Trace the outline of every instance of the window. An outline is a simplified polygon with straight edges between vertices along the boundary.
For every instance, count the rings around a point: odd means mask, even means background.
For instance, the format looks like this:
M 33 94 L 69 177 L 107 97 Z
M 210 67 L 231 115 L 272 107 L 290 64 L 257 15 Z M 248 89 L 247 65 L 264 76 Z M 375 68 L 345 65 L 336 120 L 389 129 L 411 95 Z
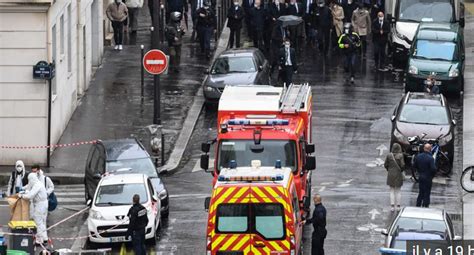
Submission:
M 68 34 L 67 37 L 67 68 L 68 72 L 71 72 L 72 70 L 72 30 L 73 32 L 72 25 L 72 16 L 71 5 L 69 5 L 67 9 L 68 10 L 67 23 Z
M 64 27 L 64 15 L 61 15 L 60 20 L 60 54 L 62 55 L 65 53 L 64 48 L 65 50 L 64 40 L 65 36 Z
M 218 153 L 219 170 L 225 167 L 229 167 L 230 160 L 235 160 L 238 166 L 250 166 L 251 160 L 260 160 L 262 166 L 275 166 L 276 160 L 281 160 L 282 167 L 288 167 L 293 170 L 296 169 L 297 154 L 296 153 L 296 144 L 294 141 L 284 140 L 262 140 L 260 144 L 263 146 L 263 151 L 252 151 L 251 147 L 255 144 L 253 140 L 221 140 Z
M 456 44 L 452 42 L 444 41 L 417 40 L 416 47 L 414 53 L 414 57 L 422 59 L 441 60 L 449 61 L 453 60 L 457 60 L 457 53 Z
M 95 201 L 95 206 L 105 206 L 124 205 L 128 205 L 132 204 L 132 198 L 134 194 L 138 194 L 140 197 L 140 203 L 142 204 L 147 202 L 148 198 L 144 184 L 140 183 L 134 183 L 130 184 L 122 184 L 112 185 L 100 186 L 97 193 L 97 197 Z
M 218 206 L 217 213 L 217 232 L 234 233 L 244 233 L 248 231 L 249 206 L 249 204 L 223 204 Z
M 258 234 L 267 240 L 280 239 L 284 239 L 285 235 L 285 224 L 282 204 L 262 203 L 257 204 L 222 204 L 217 207 L 216 233 L 254 233 Z
M 215 62 L 211 70 L 211 74 L 219 74 L 238 73 L 242 73 L 255 72 L 256 70 L 254 61 L 252 57 L 219 57 Z
M 446 225 L 444 221 L 442 220 L 435 220 L 425 219 L 415 218 L 401 217 L 397 223 L 398 227 L 399 227 L 399 231 L 404 230 L 416 230 L 435 231 L 443 233 L 445 233 L 446 229 Z M 397 227 L 395 226 L 394 230 Z
M 444 107 L 440 106 L 410 104 L 406 104 L 402 109 L 400 114 L 399 121 L 409 123 L 419 124 L 436 125 L 449 125 L 448 115 L 447 111 Z
M 106 168 L 107 172 L 113 172 L 117 170 L 125 168 L 129 168 L 132 169 L 128 172 L 131 173 L 142 173 L 152 178 L 158 176 L 157 173 L 156 168 L 151 159 L 149 158 L 143 158 L 139 159 L 131 159 L 115 160 L 111 160 L 107 161 L 107 164 Z
M 453 18 L 453 6 L 449 0 L 437 0 L 433 1 L 419 0 L 401 0 L 399 6 L 399 17 L 400 21 L 431 22 L 450 22 Z
M 52 59 L 53 63 L 57 63 L 57 56 L 56 49 L 57 51 L 56 32 L 56 25 L 53 25 L 52 28 L 52 35 L 51 33 L 52 41 L 52 48 L 51 46 L 52 54 Z M 54 78 L 51 80 L 52 92 L 53 97 L 57 95 L 57 87 L 56 78 Z

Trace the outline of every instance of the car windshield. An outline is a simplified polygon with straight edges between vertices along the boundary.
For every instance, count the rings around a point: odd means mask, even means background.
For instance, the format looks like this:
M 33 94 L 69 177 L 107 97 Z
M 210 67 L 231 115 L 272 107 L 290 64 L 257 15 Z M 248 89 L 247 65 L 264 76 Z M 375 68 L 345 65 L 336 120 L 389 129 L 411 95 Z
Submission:
M 212 68 L 211 74 L 218 74 L 239 73 L 247 73 L 256 71 L 255 65 L 252 57 L 221 57 L 216 60 Z
M 256 233 L 268 240 L 271 239 L 283 239 L 285 235 L 285 230 L 283 212 L 283 208 L 281 204 L 259 203 L 261 204 L 222 204 L 218 206 L 216 215 L 217 221 L 216 229 L 218 233 Z
M 434 231 L 444 233 L 447 231 L 445 222 L 442 220 L 423 219 L 417 218 L 404 217 L 400 217 L 397 223 L 399 230 L 407 230 L 428 231 Z
M 453 11 L 452 6 L 449 0 L 401 0 L 399 8 L 399 20 L 402 21 L 429 22 L 450 22 L 453 18 Z
M 238 166 L 250 166 L 252 160 L 261 160 L 261 166 L 275 166 L 276 161 L 280 160 L 283 167 L 288 167 L 292 169 L 296 169 L 296 146 L 294 141 L 286 140 L 263 140 L 259 143 L 263 146 L 263 150 L 252 150 L 251 148 L 254 144 L 254 140 L 221 140 L 219 145 L 218 158 L 218 169 L 228 168 L 231 160 L 235 160 Z
M 107 164 L 107 172 L 113 172 L 120 169 L 130 169 L 125 173 L 141 173 L 146 175 L 150 177 L 150 178 L 154 178 L 158 176 L 157 173 L 156 169 L 153 163 L 150 158 L 143 158 L 139 159 L 129 159 L 112 161 L 108 161 Z
M 440 125 L 447 125 L 449 124 L 447 112 L 445 108 L 441 106 L 424 105 L 410 104 L 405 104 L 400 114 L 399 121 L 403 122 L 419 124 Z
M 416 44 L 416 48 L 414 52 L 414 56 L 418 58 L 429 59 L 445 60 L 450 61 L 454 59 L 455 50 L 456 48 L 456 44 L 452 42 L 438 41 L 422 40 L 418 40 Z
M 95 206 L 103 206 L 126 205 L 132 205 L 132 198 L 134 194 L 138 194 L 140 197 L 140 203 L 145 203 L 148 201 L 148 197 L 146 191 L 145 185 L 140 183 L 134 183 L 130 184 L 121 184 L 100 186 L 98 190 L 97 195 L 95 201 Z

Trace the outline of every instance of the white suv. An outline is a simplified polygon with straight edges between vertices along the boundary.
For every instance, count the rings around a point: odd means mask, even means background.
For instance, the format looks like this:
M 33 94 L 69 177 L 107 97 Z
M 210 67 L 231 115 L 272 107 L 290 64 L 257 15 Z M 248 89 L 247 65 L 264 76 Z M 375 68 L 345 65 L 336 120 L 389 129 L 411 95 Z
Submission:
M 143 174 L 121 174 L 119 175 L 109 175 L 101 179 L 96 190 L 93 201 L 90 201 L 91 205 L 87 221 L 89 233 L 89 241 L 93 243 L 111 243 L 131 241 L 131 239 L 126 239 L 127 232 L 129 221 L 127 214 L 132 205 L 132 196 L 137 193 L 140 197 L 140 203 L 147 209 L 148 223 L 145 232 L 145 238 L 150 240 L 153 244 L 155 241 L 156 233 L 160 224 L 160 209 L 161 207 L 160 200 L 149 178 Z

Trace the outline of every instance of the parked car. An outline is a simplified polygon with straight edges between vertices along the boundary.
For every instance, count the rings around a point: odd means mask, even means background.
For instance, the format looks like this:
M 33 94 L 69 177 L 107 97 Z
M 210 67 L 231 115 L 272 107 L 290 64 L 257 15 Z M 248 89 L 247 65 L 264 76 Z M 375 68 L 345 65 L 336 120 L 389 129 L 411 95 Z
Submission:
M 449 245 L 449 240 L 446 240 L 446 233 L 442 233 L 438 231 L 434 231 L 428 230 L 429 231 L 421 230 L 403 230 L 396 229 L 393 237 L 389 247 L 384 247 L 380 249 L 381 255 L 396 254 L 405 254 L 407 251 L 406 246 L 407 248 L 407 241 L 434 241 L 432 240 L 442 241 L 444 240 L 446 245 Z
M 164 184 L 160 178 L 157 170 L 150 156 L 142 144 L 136 139 L 118 139 L 114 140 L 99 141 L 91 146 L 86 162 L 84 183 L 85 185 L 85 197 L 86 201 L 92 198 L 95 192 L 100 179 L 106 174 L 111 173 L 119 174 L 138 173 L 146 174 L 150 179 L 161 201 L 161 213 L 163 218 L 167 218 L 169 214 L 169 203 L 168 192 Z
M 92 201 L 87 222 L 88 225 L 89 241 L 93 243 L 106 243 L 127 242 L 132 240 L 127 238 L 127 233 L 129 221 L 127 214 L 132 205 L 132 199 L 134 194 L 140 195 L 140 202 L 147 210 L 148 223 L 145 230 L 145 239 L 155 242 L 156 234 L 160 225 L 160 201 L 157 193 L 153 187 L 149 177 L 144 174 L 126 174 L 114 175 L 112 174 L 101 179 Z
M 461 92 L 464 88 L 464 68 L 465 52 L 463 30 L 457 23 L 421 23 L 414 38 L 413 44 L 410 50 L 408 65 L 406 72 L 406 80 L 405 91 L 423 91 L 424 87 L 424 82 L 429 75 L 434 77 L 441 92 Z
M 411 149 L 408 141 L 408 137 L 419 136 L 423 133 L 426 134 L 424 140 L 435 139 L 440 137 L 439 142 L 441 149 L 448 157 L 451 163 L 453 162 L 454 152 L 454 141 L 455 137 L 454 128 L 456 122 L 453 118 L 451 110 L 446 99 L 442 94 L 436 95 L 431 95 L 427 93 L 415 92 L 409 92 L 403 96 L 399 103 L 396 107 L 391 118 L 392 124 L 392 133 L 391 135 L 390 148 L 395 142 L 400 144 L 404 152 L 413 153 L 409 151 Z
M 211 103 L 217 103 L 226 85 L 253 85 L 255 84 L 270 85 L 271 81 L 270 75 L 270 65 L 268 61 L 260 50 L 256 48 L 246 48 L 244 49 L 234 49 L 228 50 L 220 54 L 215 60 L 210 69 L 206 72 L 208 75 L 204 83 L 203 91 L 206 102 Z

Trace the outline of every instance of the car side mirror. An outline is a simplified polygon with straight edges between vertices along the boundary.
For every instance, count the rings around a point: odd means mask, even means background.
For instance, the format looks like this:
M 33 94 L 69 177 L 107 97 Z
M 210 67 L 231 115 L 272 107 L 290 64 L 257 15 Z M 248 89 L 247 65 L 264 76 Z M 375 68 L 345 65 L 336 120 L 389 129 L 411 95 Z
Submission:
M 89 200 L 87 200 L 86 204 L 89 208 L 91 206 L 92 202 L 92 201 L 90 198 Z
M 303 206 L 303 208 L 305 211 L 309 211 L 310 209 L 310 198 L 309 200 L 308 196 L 304 196 L 302 201 L 301 202 Z
M 452 123 L 455 127 L 457 123 L 455 119 L 452 119 Z
M 201 146 L 201 151 L 205 153 L 209 153 L 210 149 L 210 146 L 211 144 L 207 142 L 206 143 L 202 143 Z
M 310 154 L 315 152 L 315 145 L 313 144 L 306 144 L 305 146 L 305 150 L 307 154 Z
M 208 211 L 210 206 L 210 202 L 211 198 L 210 197 L 206 197 L 204 203 L 204 207 L 206 211 Z
M 158 201 L 158 197 L 155 193 L 154 195 L 153 193 L 152 198 L 154 202 Z
M 200 160 L 200 165 L 201 169 L 202 169 L 207 172 L 207 171 L 209 168 L 209 155 L 207 154 L 202 154 Z
M 394 122 L 396 118 L 396 116 L 394 115 L 391 116 L 391 121 Z
M 382 235 L 388 236 L 388 229 L 382 229 L 381 232 Z
M 93 179 L 100 180 L 102 177 L 103 176 L 99 173 L 97 173 L 93 175 Z
M 306 162 L 304 168 L 307 170 L 314 170 L 316 167 L 316 157 L 314 156 L 306 156 Z
M 258 71 L 263 71 L 263 66 L 261 65 L 259 66 L 258 67 Z

